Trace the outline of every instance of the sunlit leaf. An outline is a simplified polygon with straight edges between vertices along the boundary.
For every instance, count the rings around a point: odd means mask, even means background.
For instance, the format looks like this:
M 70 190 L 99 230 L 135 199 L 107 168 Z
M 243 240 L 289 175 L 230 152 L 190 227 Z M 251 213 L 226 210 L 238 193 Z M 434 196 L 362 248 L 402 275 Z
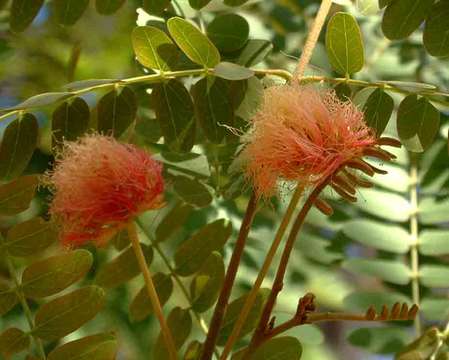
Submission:
M 49 296 L 58 293 L 79 280 L 85 276 L 91 267 L 93 262 L 93 258 L 90 252 L 86 250 L 79 249 L 65 254 L 53 256 L 33 263 L 26 268 L 22 275 L 22 290 L 27 297 L 34 298 L 39 298 Z
M 342 265 L 343 268 L 352 272 L 355 274 L 360 274 L 372 276 L 394 284 L 405 285 L 409 283 L 411 278 L 411 270 L 404 264 L 400 262 L 388 260 L 374 259 L 352 258 L 344 261 Z
M 189 335 L 192 329 L 192 321 L 190 313 L 188 309 L 182 309 L 179 307 L 175 307 L 170 313 L 167 319 L 167 324 L 173 336 L 174 344 L 177 350 L 182 347 Z M 162 360 L 169 359 L 168 354 L 163 336 L 159 334 L 154 347 L 154 359 L 158 359 Z
M 449 36 L 446 35 L 449 33 L 449 23 L 447 20 L 449 17 L 449 1 L 440 1 L 434 4 L 430 13 L 425 22 L 423 37 L 423 42 L 426 49 L 431 55 L 440 57 L 449 56 Z M 442 34 L 447 34 L 443 36 Z
M 42 6 L 45 0 L 13 0 L 11 7 L 10 14 L 10 26 L 13 31 L 18 32 L 24 31 L 32 22 L 38 13 Z
M 423 230 L 419 235 L 419 250 L 421 254 L 425 255 L 436 256 L 449 254 L 449 230 Z
M 195 141 L 195 116 L 193 103 L 189 93 L 182 83 L 178 80 L 172 79 L 166 83 L 158 84 L 154 87 L 152 94 L 152 100 L 154 105 L 157 118 L 160 124 L 165 143 L 172 151 L 179 152 L 186 152 L 191 149 Z
M 419 278 L 422 285 L 430 287 L 439 288 L 444 288 L 449 286 L 449 270 L 446 266 L 440 265 L 422 265 L 419 270 Z
M 220 62 L 214 69 L 214 75 L 224 79 L 229 80 L 235 81 L 249 79 L 254 75 L 254 71 L 245 67 L 233 63 L 227 62 Z
M 176 267 L 176 271 L 179 275 L 186 276 L 192 275 L 199 270 L 210 254 L 214 251 L 220 250 L 226 242 L 230 236 L 232 231 L 232 227 L 230 223 L 223 219 L 219 219 L 205 226 L 200 229 L 188 239 L 181 244 L 176 251 L 174 256 Z
M 117 341 L 116 336 L 112 333 L 102 333 L 85 337 L 72 341 L 60 346 L 53 350 L 48 355 L 48 360 L 110 360 L 114 359 L 117 351 Z
M 135 118 L 137 110 L 137 100 L 133 91 L 128 87 L 124 87 L 120 89 L 112 91 L 103 96 L 98 103 L 97 110 L 98 131 L 106 134 L 113 135 L 118 138 L 131 124 Z
M 447 222 L 449 219 L 449 200 L 438 200 L 433 197 L 425 197 L 420 203 L 418 217 L 419 215 L 419 219 L 423 224 L 428 225 Z
M 178 49 L 168 35 L 158 28 L 150 26 L 140 26 L 135 28 L 132 33 L 132 44 L 138 61 L 145 67 L 165 71 L 172 69 L 178 60 L 180 53 Z
M 388 6 L 385 11 L 382 21 L 382 28 L 383 32 L 388 39 L 393 40 L 403 39 L 407 37 L 419 27 L 428 14 L 434 1 L 432 0 L 393 0 Z
M 409 201 L 400 195 L 374 189 L 363 189 L 358 196 L 357 206 L 366 212 L 381 218 L 399 222 L 405 221 L 409 218 L 410 210 L 410 205 Z
M 130 280 L 135 277 L 140 273 L 140 269 L 133 249 L 134 248 L 130 247 L 121 253 L 121 254 L 111 261 L 103 265 L 99 270 L 96 277 L 96 284 L 105 288 L 112 288 L 120 285 Z M 153 257 L 153 252 L 152 248 L 144 244 L 141 244 L 146 260 L 147 264 L 151 264 Z
M 216 301 L 224 280 L 225 270 L 223 260 L 221 256 L 218 252 L 213 252 L 208 258 L 193 279 L 191 283 L 190 290 L 192 299 L 192 309 L 197 312 L 201 313 L 208 310 Z
M 10 180 L 21 175 L 27 166 L 33 154 L 38 142 L 38 125 L 36 117 L 31 114 L 27 113 L 22 115 L 17 119 L 11 122 L 5 129 L 0 146 L 0 179 L 5 180 Z
M 89 124 L 90 112 L 89 107 L 83 99 L 77 97 L 70 101 L 62 103 L 61 105 L 57 107 L 53 113 L 52 120 L 52 134 L 54 138 L 54 142 L 57 144 L 61 144 L 63 140 L 72 141 L 76 139 L 84 133 L 87 129 Z
M 143 320 L 153 313 L 152 303 L 149 297 L 147 289 L 145 285 L 137 294 L 130 304 L 129 311 L 130 317 L 132 321 L 141 321 Z M 162 273 L 157 273 L 152 276 L 153 281 L 161 306 L 162 306 L 167 302 L 171 295 L 173 290 L 173 282 L 170 276 Z
M 0 352 L 7 360 L 14 354 L 23 351 L 29 347 L 30 343 L 30 339 L 28 335 L 18 328 L 13 327 L 7 329 L 0 334 Z
M 105 301 L 105 293 L 101 288 L 94 286 L 87 286 L 57 298 L 41 306 L 37 312 L 35 318 L 35 326 L 33 334 L 45 340 L 52 341 L 60 338 L 74 331 L 90 320 L 95 317 L 98 312 L 102 309 Z
M 35 191 L 39 181 L 37 176 L 27 175 L 29 176 L 23 176 L 13 181 L 0 186 L 0 214 L 5 215 L 14 215 L 27 209 L 31 201 L 34 197 Z
M 96 0 L 95 5 L 96 9 L 99 14 L 106 15 L 110 15 L 116 12 L 125 2 L 125 0 Z
M 397 355 L 395 359 L 398 360 L 421 360 L 429 359 L 432 354 L 434 354 L 439 345 L 439 339 L 438 328 L 433 327 L 429 329 L 425 333 L 415 340 L 399 353 Z
M 440 112 L 424 97 L 418 99 L 417 95 L 412 94 L 407 96 L 401 103 L 398 110 L 397 121 L 397 126 L 398 134 L 402 142 L 409 151 L 418 152 L 422 152 L 432 144 L 433 140 L 438 133 L 440 122 Z
M 184 19 L 177 17 L 172 17 L 167 21 L 167 26 L 171 36 L 177 44 L 187 56 L 191 60 L 196 63 L 205 67 L 212 68 L 216 66 L 220 61 L 220 55 L 217 49 L 209 39 L 196 27 Z
M 423 314 L 426 319 L 433 321 L 439 321 L 449 316 L 449 298 L 424 297 L 420 303 L 420 313 Z
M 326 48 L 329 59 L 330 62 L 335 71 L 342 75 L 346 76 L 357 72 L 361 70 L 364 64 L 364 51 L 362 38 L 360 29 L 354 17 L 347 13 L 339 12 L 332 16 L 328 24 L 326 34 Z
M 241 16 L 233 13 L 229 13 L 217 16 L 211 21 L 207 27 L 207 34 L 211 40 L 220 51 L 227 52 L 235 51 L 241 49 L 245 44 L 248 39 L 249 31 L 249 23 Z
M 89 0 L 54 0 L 55 11 L 58 23 L 64 25 L 72 25 L 76 23 L 83 14 L 87 8 L 89 4 Z
M 352 240 L 377 249 L 400 254 L 404 254 L 408 252 L 412 243 L 412 239 L 407 231 L 401 227 L 396 225 L 390 225 L 368 220 L 361 219 L 359 220 L 352 220 L 345 223 L 342 229 L 343 233 Z

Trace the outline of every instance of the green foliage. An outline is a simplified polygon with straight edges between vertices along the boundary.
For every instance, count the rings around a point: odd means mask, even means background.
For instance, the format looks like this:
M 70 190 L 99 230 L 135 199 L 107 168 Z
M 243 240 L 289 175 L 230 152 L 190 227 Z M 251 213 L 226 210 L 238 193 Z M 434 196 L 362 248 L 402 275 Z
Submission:
M 242 48 L 248 40 L 249 30 L 249 26 L 246 20 L 239 15 L 230 13 L 231 14 L 226 14 L 215 17 L 214 20 L 209 23 L 207 29 L 207 35 L 219 50 L 225 52 L 230 52 L 238 50 Z
M 265 343 L 256 350 L 250 357 L 251 360 L 273 360 L 282 358 L 294 360 L 300 360 L 302 352 L 302 347 L 300 343 L 296 338 L 292 337 L 279 337 L 270 340 Z
M 38 184 L 38 179 L 36 176 L 28 175 L 19 178 L 6 184 L 0 186 L 0 214 L 5 215 L 15 215 L 27 209 L 31 201 L 34 197 L 36 188 Z
M 26 334 L 21 330 L 17 328 L 9 328 L 0 334 L 0 353 L 6 358 L 10 358 L 13 354 L 18 353 L 22 351 L 27 349 L 30 345 L 30 340 L 27 334 Z

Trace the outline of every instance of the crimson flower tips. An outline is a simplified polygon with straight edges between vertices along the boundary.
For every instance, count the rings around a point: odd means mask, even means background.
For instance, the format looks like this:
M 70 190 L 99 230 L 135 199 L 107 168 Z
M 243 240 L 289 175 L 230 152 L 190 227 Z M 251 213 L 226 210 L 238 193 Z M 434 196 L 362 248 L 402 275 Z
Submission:
M 338 190 L 348 183 L 355 185 L 355 181 L 363 181 L 345 170 L 346 166 L 359 169 L 370 175 L 375 172 L 382 172 L 360 159 L 365 155 L 376 157 L 385 160 L 390 160 L 395 156 L 377 147 L 382 144 L 396 146 L 401 145 L 394 139 L 378 139 L 364 121 L 363 113 L 349 101 L 340 101 L 333 90 L 317 90 L 309 86 L 283 85 L 265 89 L 263 104 L 254 117 L 251 130 L 243 137 L 244 147 L 240 156 L 244 164 L 247 178 L 252 182 L 258 196 L 269 197 L 276 193 L 278 180 L 296 181 L 306 187 L 319 183 L 330 176 L 335 175 L 331 183 Z M 340 170 L 346 171 L 346 175 L 340 175 L 336 175 Z M 340 176 L 340 185 L 337 183 Z M 348 193 L 352 193 L 352 188 Z
M 93 241 L 98 245 L 103 244 L 119 229 L 126 225 L 129 220 L 142 211 L 157 208 L 162 205 L 164 185 L 162 174 L 162 166 L 144 151 L 132 145 L 120 143 L 113 138 L 99 135 L 88 135 L 75 142 L 66 143 L 62 152 L 57 158 L 54 170 L 48 174 L 47 179 L 53 188 L 54 196 L 50 209 L 51 214 L 61 226 L 63 243 L 69 246 L 79 246 L 89 241 Z

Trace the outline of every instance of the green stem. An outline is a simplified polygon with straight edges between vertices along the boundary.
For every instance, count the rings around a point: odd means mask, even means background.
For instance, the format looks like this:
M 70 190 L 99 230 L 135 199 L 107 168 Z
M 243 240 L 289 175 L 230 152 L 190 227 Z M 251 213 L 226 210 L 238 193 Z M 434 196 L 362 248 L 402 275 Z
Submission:
M 295 241 L 308 213 L 317 199 L 321 192 L 327 185 L 331 179 L 331 175 L 316 186 L 305 202 L 293 224 L 286 242 L 271 291 L 263 310 L 257 327 L 254 333 L 247 351 L 246 350 L 246 355 L 248 355 L 263 342 L 268 325 L 277 297 L 283 286 L 283 279 L 284 279 L 288 263 Z
M 165 319 L 159 299 L 158 295 L 155 289 L 151 274 L 145 259 L 138 236 L 136 227 L 134 223 L 130 222 L 127 228 L 129 237 L 141 271 L 144 278 L 147 291 L 155 314 L 158 319 L 161 329 L 161 333 L 167 348 L 168 354 L 170 360 L 177 360 L 177 354 L 174 339 Z
M 220 360 L 225 360 L 229 355 L 235 342 L 237 341 L 244 324 L 253 306 L 260 288 L 268 272 L 275 255 L 293 215 L 295 209 L 303 192 L 303 188 L 299 184 L 292 197 L 278 229 L 272 244 L 266 256 L 263 264 L 259 272 L 256 280 L 252 288 L 248 294 L 246 300 L 229 337 L 225 345 L 225 347 L 221 355 Z
M 5 260 L 11 277 L 14 283 L 15 287 L 15 292 L 20 302 L 24 312 L 32 334 L 34 327 L 34 322 L 31 311 L 29 307 L 26 299 L 21 289 L 17 274 L 12 261 L 7 253 L 5 255 Z M 42 359 L 46 359 L 46 355 L 44 350 L 43 345 L 40 339 L 33 335 L 32 336 L 34 341 L 39 355 Z
M 412 239 L 412 244 L 410 250 L 410 262 L 411 270 L 413 275 L 411 283 L 412 289 L 412 299 L 415 304 L 419 306 L 420 302 L 419 266 L 419 243 L 418 210 L 419 206 L 418 201 L 418 166 L 416 154 L 410 152 L 410 168 L 409 172 L 410 182 L 410 188 L 409 193 L 411 209 L 410 220 L 410 235 Z M 421 335 L 422 329 L 419 313 L 415 318 L 414 325 L 417 336 Z
M 192 308 L 193 301 L 187 289 L 184 284 L 176 273 L 168 258 L 162 249 L 159 245 L 154 239 L 152 235 L 148 232 L 145 226 L 140 219 L 136 218 L 136 222 L 145 235 L 150 241 L 152 246 L 159 255 L 170 274 L 170 275 L 174 280 L 185 297 L 189 305 L 191 312 L 197 321 L 201 329 L 206 336 L 209 330 L 209 329 L 205 320 L 201 316 L 201 315 L 194 311 Z M 217 349 L 214 349 L 215 353 L 218 359 L 219 354 Z
M 224 315 L 227 307 L 231 292 L 237 273 L 240 262 L 253 219 L 257 210 L 258 197 L 253 193 L 248 203 L 247 207 L 240 229 L 238 237 L 231 256 L 230 262 L 227 269 L 223 285 L 216 304 L 210 325 L 209 331 L 205 341 L 202 354 L 199 360 L 207 360 L 211 359 L 213 350 L 215 346 Z

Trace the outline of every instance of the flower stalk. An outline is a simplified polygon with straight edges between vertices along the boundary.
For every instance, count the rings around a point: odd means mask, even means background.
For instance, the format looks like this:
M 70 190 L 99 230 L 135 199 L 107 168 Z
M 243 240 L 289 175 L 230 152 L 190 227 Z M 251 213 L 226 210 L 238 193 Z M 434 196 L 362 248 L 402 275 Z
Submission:
M 147 291 L 155 314 L 158 319 L 161 328 L 161 332 L 165 342 L 170 360 L 176 360 L 177 356 L 175 344 L 170 330 L 166 322 L 158 296 L 148 267 L 140 244 L 135 223 L 133 222 L 129 222 L 127 228 L 128 234 L 141 271 L 144 278 Z

